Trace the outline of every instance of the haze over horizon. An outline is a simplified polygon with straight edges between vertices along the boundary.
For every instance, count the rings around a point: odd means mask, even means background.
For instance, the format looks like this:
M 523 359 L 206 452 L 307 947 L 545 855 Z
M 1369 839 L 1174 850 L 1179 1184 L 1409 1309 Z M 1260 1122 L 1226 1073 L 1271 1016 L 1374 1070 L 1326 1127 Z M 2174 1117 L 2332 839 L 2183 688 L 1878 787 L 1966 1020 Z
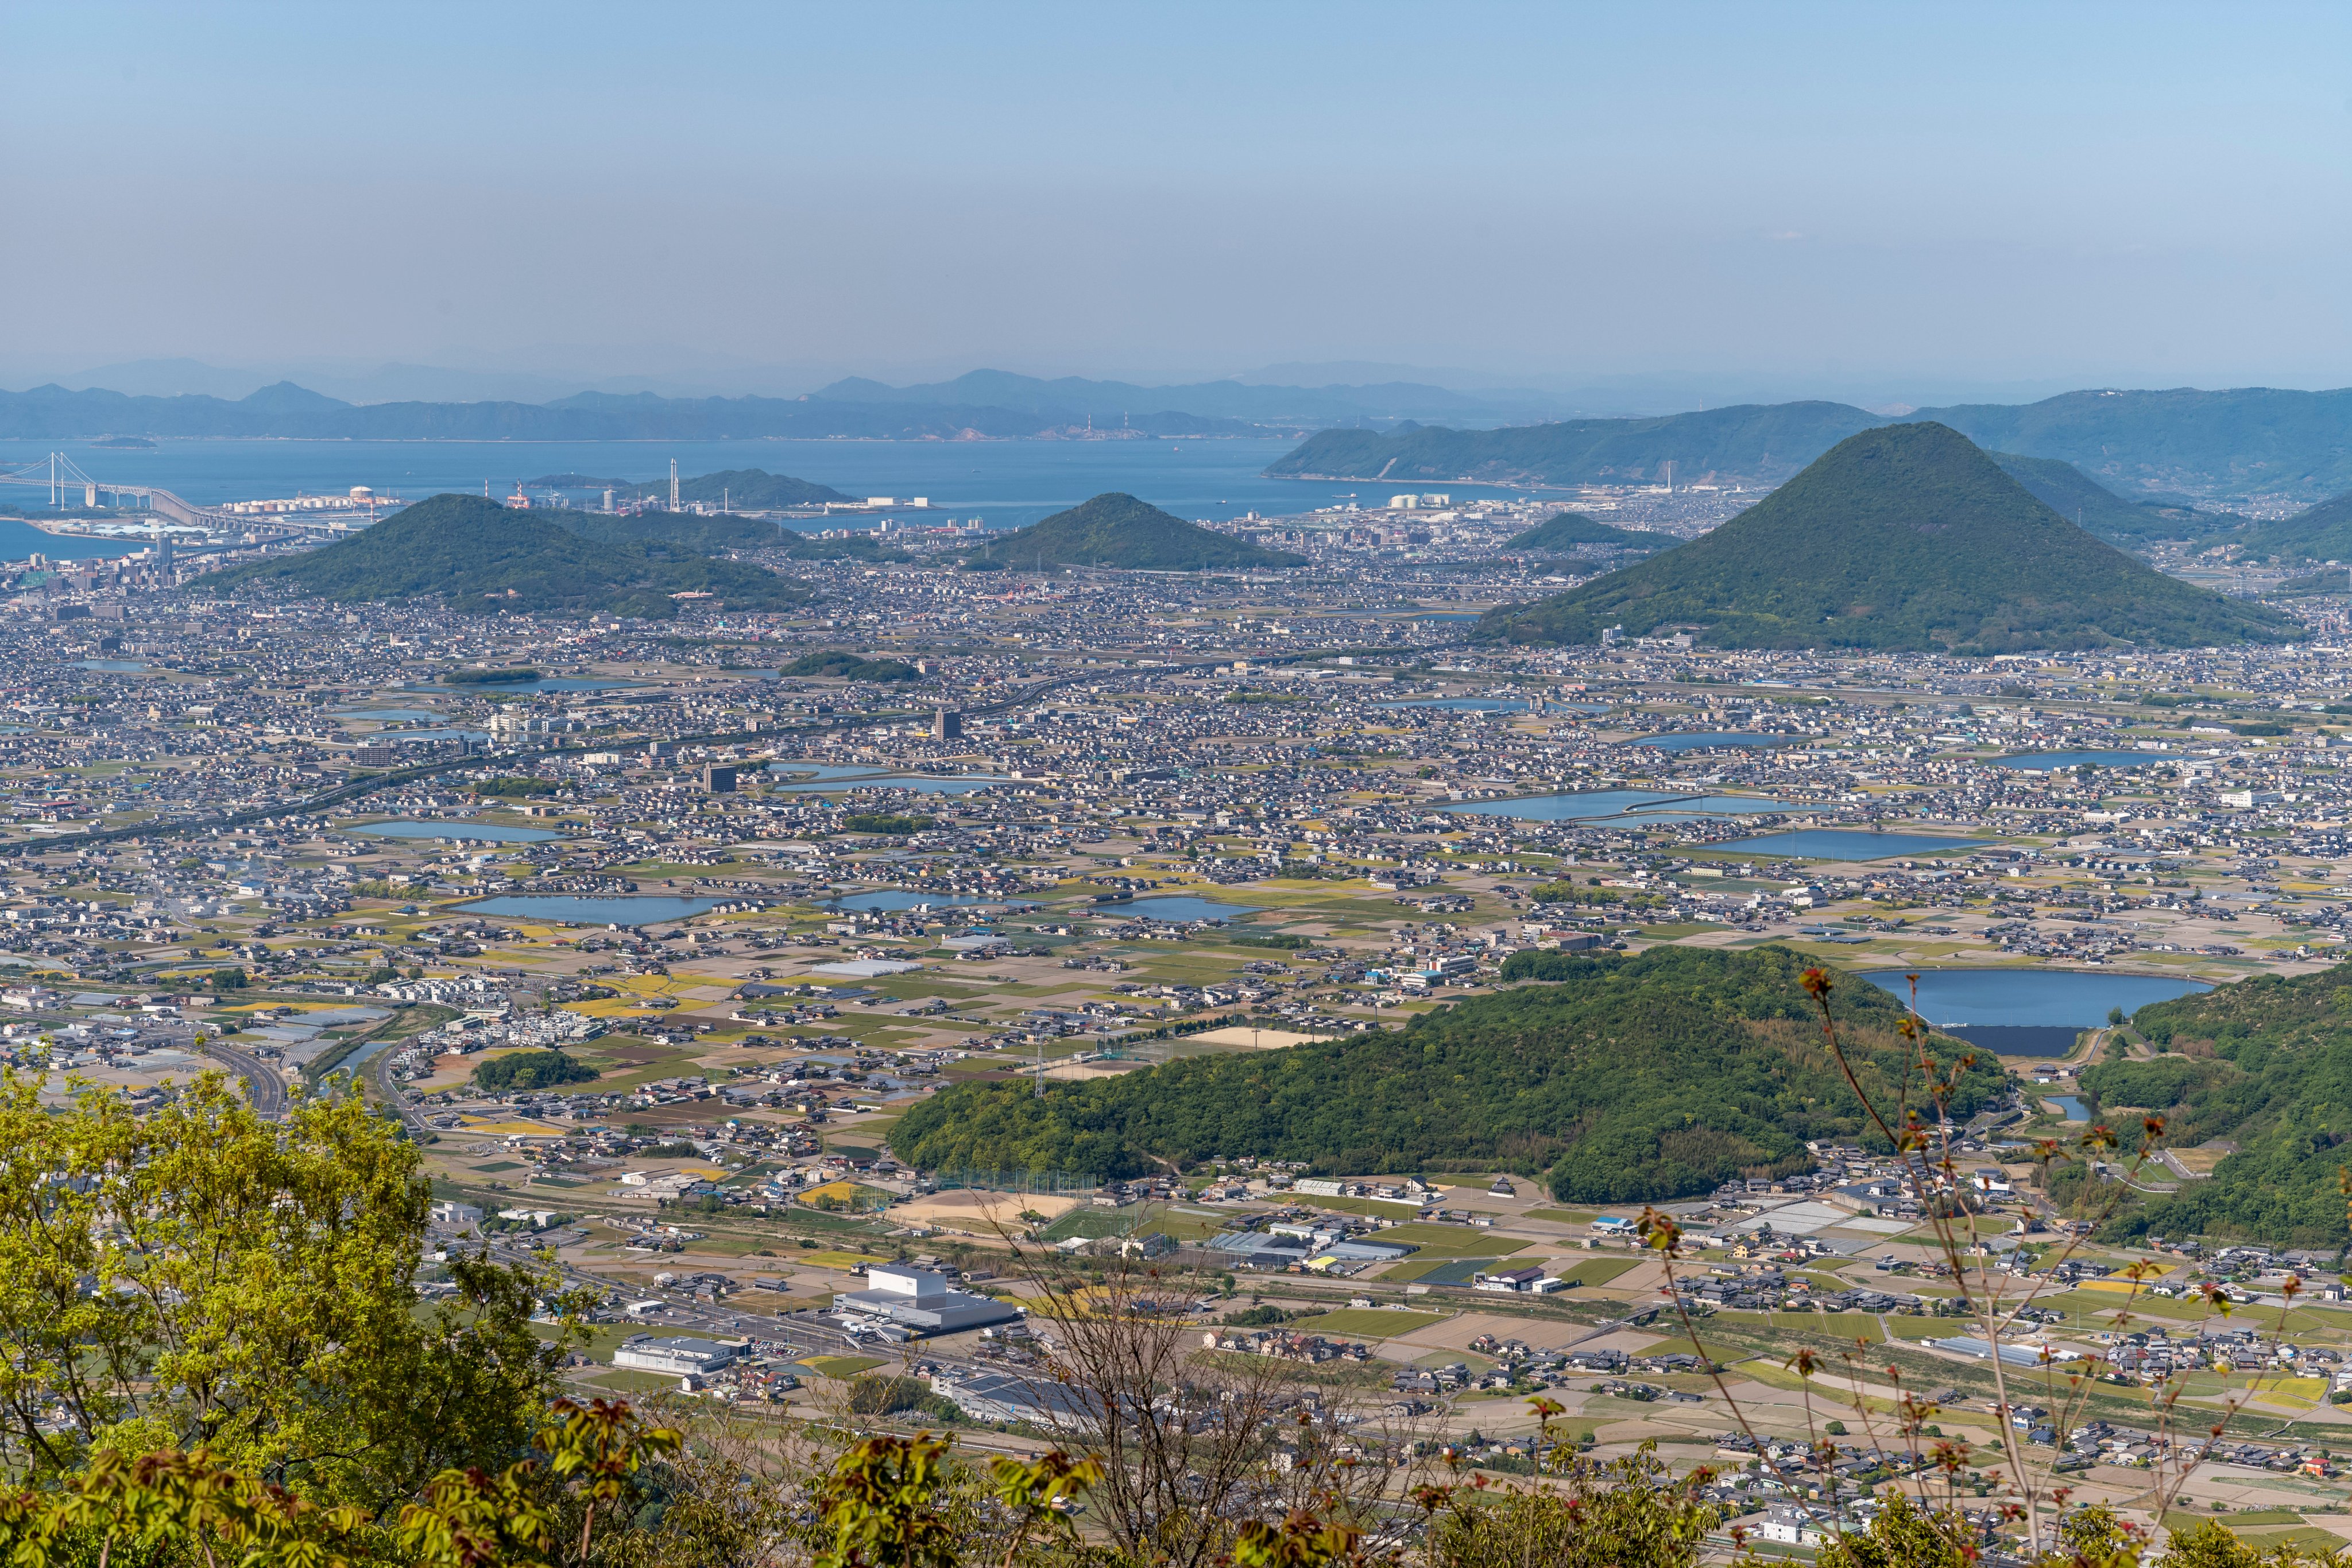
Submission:
M 1683 10 L 1638 16 L 1498 6 L 1444 17 L 1405 7 L 1191 8 L 1181 16 L 1040 8 L 642 12 L 606 6 L 299 11 L 238 5 L 20 9 L 8 32 L 28 70 L 0 110 L 16 207 L 61 221 L 21 227 L 4 264 L 17 316 L 0 381 L 236 395 L 282 376 L 352 401 L 559 397 L 583 389 L 793 396 L 845 375 L 929 382 L 978 368 L 1165 383 L 1216 379 L 1423 380 L 1466 390 L 1529 391 L 1598 413 L 1816 396 L 1868 406 L 2031 399 L 2082 386 L 2344 386 L 2352 331 L 2340 286 L 2352 105 L 2337 73 L 2352 18 L 2316 5 L 2233 14 L 1977 7 L 1962 12 Z

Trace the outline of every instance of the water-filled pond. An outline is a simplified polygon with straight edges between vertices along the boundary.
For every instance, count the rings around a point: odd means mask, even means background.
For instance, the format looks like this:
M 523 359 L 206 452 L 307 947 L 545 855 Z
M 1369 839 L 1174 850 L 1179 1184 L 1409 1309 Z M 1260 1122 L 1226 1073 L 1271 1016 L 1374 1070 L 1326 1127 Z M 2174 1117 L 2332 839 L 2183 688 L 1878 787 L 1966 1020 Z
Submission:
M 828 906 L 840 909 L 892 912 L 921 908 L 969 907 L 983 904 L 1014 904 L 1028 906 L 1025 901 L 947 894 L 893 889 L 846 894 L 831 899 Z
M 1194 896 L 1170 895 L 1141 898 L 1131 901 L 1094 906 L 1082 912 L 1101 915 L 1133 916 L 1177 923 L 1209 920 L 1230 920 L 1258 912 L 1255 908 L 1226 904 Z
M 686 898 L 659 895 L 624 895 L 593 896 L 552 894 L 508 894 L 459 905 L 463 912 L 561 924 L 635 925 L 686 919 L 704 913 L 726 901 L 717 898 Z
M 1839 829 L 1802 829 L 1707 846 L 1711 851 L 1735 851 L 1754 856 L 1847 862 L 1859 862 L 1985 848 L 1988 841 L 1936 836 Z
M 1917 1009 L 1932 1024 L 2085 1029 L 2106 1023 L 2110 1009 L 2120 1007 L 2127 1017 L 2142 1006 L 2210 990 L 2209 983 L 2182 977 L 2048 968 L 1952 969 L 1918 970 Z M 1873 971 L 1861 976 L 1901 998 L 1910 994 L 1903 971 Z
M 1689 796 L 1660 791 L 1617 789 L 1522 798 L 1446 806 L 1448 812 L 1507 817 L 1525 821 L 1653 821 L 1683 817 L 1724 817 L 1789 810 L 1787 803 L 1762 798 L 1729 796 Z

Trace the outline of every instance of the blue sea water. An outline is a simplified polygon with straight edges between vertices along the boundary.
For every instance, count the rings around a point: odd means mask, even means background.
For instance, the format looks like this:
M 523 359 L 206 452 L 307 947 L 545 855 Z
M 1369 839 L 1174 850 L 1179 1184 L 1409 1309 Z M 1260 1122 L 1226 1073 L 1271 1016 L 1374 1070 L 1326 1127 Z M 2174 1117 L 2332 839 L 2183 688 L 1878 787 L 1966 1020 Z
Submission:
M 781 440 L 583 443 L 165 440 L 150 449 L 100 448 L 86 441 L 0 441 L 0 468 L 26 465 L 58 449 L 101 482 L 161 486 L 196 504 L 346 491 L 361 484 L 412 500 L 447 490 L 505 496 L 520 481 L 563 472 L 643 482 L 666 477 L 673 457 L 684 476 L 751 466 L 827 485 L 854 496 L 925 497 L 937 519 L 980 517 L 988 528 L 1018 528 L 1106 491 L 1125 491 L 1185 517 L 1219 519 L 1302 512 L 1347 501 L 1377 508 L 1393 486 L 1265 478 L 1260 470 L 1297 444 L 1288 439 L 970 442 L 966 443 Z M 142 548 L 145 541 L 64 541 L 0 519 L 0 559 L 42 550 L 53 556 L 118 554 Z M 1525 494 L 1496 487 L 1449 483 L 1445 489 L 1460 500 Z M 0 498 L 29 509 L 47 491 L 12 486 Z

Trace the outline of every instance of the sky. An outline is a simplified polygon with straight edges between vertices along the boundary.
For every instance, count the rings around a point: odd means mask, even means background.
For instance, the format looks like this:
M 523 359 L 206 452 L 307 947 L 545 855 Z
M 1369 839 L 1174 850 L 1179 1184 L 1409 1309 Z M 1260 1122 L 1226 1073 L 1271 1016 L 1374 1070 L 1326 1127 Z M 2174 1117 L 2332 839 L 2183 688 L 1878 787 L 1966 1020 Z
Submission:
M 0 7 L 0 46 L 14 67 L 0 102 L 0 286 L 11 302 L 0 386 L 144 360 L 249 367 L 449 366 L 566 385 L 632 378 L 665 390 L 796 392 L 847 372 L 907 382 L 984 367 L 1167 382 L 1341 361 L 1424 370 L 1454 385 L 1622 386 L 1910 402 L 2093 385 L 2347 385 L 2351 376 L 2352 7 L 1970 5 L 115 5 L 21 0 Z

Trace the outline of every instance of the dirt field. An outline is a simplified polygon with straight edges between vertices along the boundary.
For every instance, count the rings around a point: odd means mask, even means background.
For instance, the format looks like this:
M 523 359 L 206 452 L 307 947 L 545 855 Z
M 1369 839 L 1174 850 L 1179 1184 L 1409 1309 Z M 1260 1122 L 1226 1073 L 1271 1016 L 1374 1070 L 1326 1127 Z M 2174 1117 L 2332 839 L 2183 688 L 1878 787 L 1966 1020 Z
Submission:
M 1258 1029 L 1244 1026 L 1230 1026 L 1202 1032 L 1192 1038 L 1198 1042 L 1269 1050 L 1293 1046 L 1323 1037 L 1273 1029 Z
M 1081 1205 L 1079 1198 L 959 1189 L 925 1196 L 894 1208 L 892 1218 L 902 1223 L 927 1226 L 986 1239 L 1000 1230 L 1016 1234 L 1026 1228 L 1018 1217 L 1025 1210 L 1042 1214 L 1052 1219 Z

